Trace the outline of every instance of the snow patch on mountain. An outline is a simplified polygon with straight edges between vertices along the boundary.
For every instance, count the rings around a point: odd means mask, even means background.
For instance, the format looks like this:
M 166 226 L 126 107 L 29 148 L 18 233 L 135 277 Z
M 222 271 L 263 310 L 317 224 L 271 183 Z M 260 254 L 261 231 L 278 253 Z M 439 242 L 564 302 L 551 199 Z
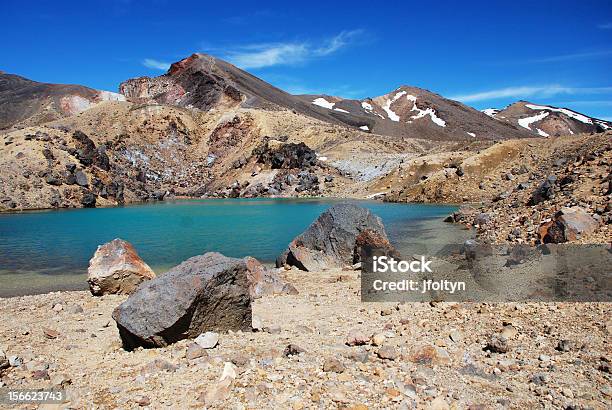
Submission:
M 374 110 L 373 109 L 372 105 L 367 102 L 364 101 L 360 103 L 362 107 L 366 112 L 370 112 Z
M 413 102 L 413 106 L 411 111 L 417 111 L 417 114 L 411 117 L 411 120 L 422 118 L 428 115 L 430 116 L 432 121 L 437 125 L 442 127 L 446 127 L 446 122 L 440 118 L 436 116 L 436 111 L 432 108 L 428 108 L 424 110 L 418 108 L 416 102 L 418 97 L 411 95 L 407 95 L 407 99 Z
M 401 91 L 396 94 L 393 98 L 394 99 L 387 99 L 386 103 L 385 104 L 382 108 L 387 114 L 389 119 L 396 122 L 399 122 L 400 118 L 395 112 L 390 109 L 391 105 L 401 97 L 406 94 L 408 94 L 404 91 Z
M 586 116 L 567 109 L 561 108 L 556 108 L 548 106 L 537 105 L 531 104 L 526 104 L 525 106 L 533 110 L 545 110 L 562 113 L 572 118 L 584 123 L 589 124 L 593 124 L 592 119 Z
M 604 130 L 606 130 L 611 129 L 610 125 L 604 122 L 605 121 L 598 121 L 600 120 L 596 121 L 597 125 L 601 126 Z
M 542 136 L 547 137 L 550 135 L 548 134 L 542 130 L 538 128 L 536 129 L 538 134 Z
M 543 119 L 549 115 L 549 112 L 543 112 L 539 114 L 531 117 L 522 118 L 518 120 L 519 125 L 531 131 L 530 124 L 539 121 Z
M 349 113 L 350 112 L 343 109 L 337 108 L 332 108 L 336 111 L 337 111 L 345 113 Z
M 476 137 L 476 134 L 471 132 L 465 132 L 472 137 Z
M 501 110 L 493 108 L 490 108 L 482 110 L 483 113 L 491 117 L 495 117 L 495 115 Z
M 335 103 L 327 101 L 325 98 L 319 97 L 312 101 L 312 104 L 328 109 L 333 109 Z
M 359 128 L 366 131 L 369 131 L 369 127 L 366 125 L 362 125 L 364 126 L 360 126 Z

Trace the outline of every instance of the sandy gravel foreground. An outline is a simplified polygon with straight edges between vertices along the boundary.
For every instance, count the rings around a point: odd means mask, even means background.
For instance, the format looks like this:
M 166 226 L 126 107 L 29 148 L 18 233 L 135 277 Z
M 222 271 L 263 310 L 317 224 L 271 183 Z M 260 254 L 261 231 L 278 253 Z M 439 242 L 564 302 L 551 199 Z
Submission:
M 254 315 L 260 318 L 264 328 L 259 332 L 221 334 L 217 348 L 185 354 L 192 341 L 183 341 L 167 348 L 124 352 L 111 312 L 125 297 L 117 296 L 92 297 L 88 292 L 61 292 L 0 300 L 0 348 L 13 363 L 21 359 L 22 364 L 5 370 L 1 377 L 3 387 L 22 388 L 65 386 L 71 400 L 62 405 L 45 405 L 40 408 L 264 408 L 291 409 L 314 408 L 403 408 L 458 409 L 536 408 L 611 409 L 610 336 L 612 328 L 610 303 L 528 303 L 482 304 L 476 303 L 402 304 L 361 303 L 359 296 L 358 272 L 305 273 L 291 270 L 286 277 L 300 290 L 300 295 L 262 298 L 254 303 Z M 225 368 L 236 375 L 219 382 Z M 507 343 L 500 342 L 500 332 L 507 338 Z

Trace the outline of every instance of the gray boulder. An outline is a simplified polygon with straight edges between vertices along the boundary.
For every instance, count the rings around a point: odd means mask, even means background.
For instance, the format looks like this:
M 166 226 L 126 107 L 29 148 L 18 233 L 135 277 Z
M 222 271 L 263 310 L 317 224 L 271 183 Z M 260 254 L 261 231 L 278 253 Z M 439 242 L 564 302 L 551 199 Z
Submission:
M 333 206 L 319 216 L 315 222 L 304 232 L 295 238 L 289 245 L 287 250 L 277 258 L 276 263 L 277 267 L 285 265 L 295 266 L 302 270 L 309 271 L 315 271 L 333 268 L 340 268 L 352 265 L 355 258 L 355 248 L 357 236 L 362 232 L 368 229 L 379 234 L 379 237 L 388 240 L 383 224 L 380 218 L 364 208 L 350 204 L 339 204 Z M 367 245 L 362 242 L 361 247 Z
M 214 251 L 203 255 L 192 257 L 155 279 L 142 284 L 136 292 L 114 310 L 113 317 L 117 324 L 124 347 L 129 350 L 139 346 L 148 347 L 166 346 L 182 339 L 193 338 L 207 331 L 246 330 L 251 331 L 251 298 L 249 293 L 248 266 L 244 259 L 230 258 Z

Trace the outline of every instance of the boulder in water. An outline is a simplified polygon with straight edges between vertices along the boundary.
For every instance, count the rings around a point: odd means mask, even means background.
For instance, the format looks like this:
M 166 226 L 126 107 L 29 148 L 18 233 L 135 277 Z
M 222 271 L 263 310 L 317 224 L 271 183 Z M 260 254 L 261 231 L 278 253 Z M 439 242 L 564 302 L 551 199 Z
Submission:
M 88 274 L 88 281 L 91 293 L 97 296 L 108 294 L 130 294 L 134 292 L 143 281 L 155 278 L 155 274 L 152 270 L 139 256 L 134 248 L 129 242 L 119 239 L 116 239 L 98 247 L 94 255 L 89 263 Z
M 287 250 L 277 258 L 276 266 L 280 267 L 286 265 L 295 266 L 304 271 L 315 271 L 333 268 L 341 268 L 352 265 L 355 258 L 355 246 L 357 237 L 365 230 L 371 230 L 388 242 L 387 236 L 381 219 L 366 209 L 352 204 L 339 204 L 333 206 L 319 216 L 315 222 L 304 232 L 295 238 L 289 245 Z
M 165 346 L 186 338 L 194 338 L 206 331 L 251 330 L 251 298 L 249 292 L 249 267 L 245 259 L 230 258 L 214 251 L 186 260 L 163 275 L 145 283 L 124 302 L 115 309 L 112 315 L 117 324 L 124 347 L 129 350 L 139 346 L 148 347 L 156 347 Z

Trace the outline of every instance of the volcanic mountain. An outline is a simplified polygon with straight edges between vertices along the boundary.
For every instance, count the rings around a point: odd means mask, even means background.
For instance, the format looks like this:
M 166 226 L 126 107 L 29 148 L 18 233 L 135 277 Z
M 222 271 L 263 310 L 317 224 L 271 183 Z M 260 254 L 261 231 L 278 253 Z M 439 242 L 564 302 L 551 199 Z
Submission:
M 388 94 L 362 100 L 353 100 L 321 95 L 300 95 L 301 99 L 331 112 L 339 119 L 357 118 L 359 122 L 345 121 L 348 125 L 356 126 L 362 130 L 384 135 L 440 140 L 501 139 L 530 137 L 525 131 L 511 124 L 492 121 L 485 114 L 454 100 L 448 99 L 424 89 L 408 86 L 402 86 Z
M 488 115 L 502 122 L 513 124 L 528 130 L 534 134 L 541 136 L 554 136 L 571 135 L 581 133 L 597 133 L 612 129 L 612 123 L 610 122 L 587 116 L 566 108 L 560 108 L 551 106 L 534 104 L 526 101 L 518 101 L 501 110 L 495 109 L 488 109 L 483 111 Z
M 122 101 L 126 99 L 123 95 L 111 92 L 97 90 L 79 85 L 50 84 L 33 81 L 20 76 L 0 72 L 0 129 L 7 129 L 13 127 L 21 128 L 27 126 L 37 125 L 82 112 L 103 101 Z
M 273 109 L 288 109 L 304 115 L 335 124 L 342 124 L 369 132 L 391 136 L 440 140 L 500 139 L 530 137 L 529 133 L 517 126 L 497 121 L 474 109 L 420 88 L 403 86 L 388 94 L 379 97 L 362 100 L 353 100 L 321 95 L 291 95 L 224 61 L 205 54 L 195 54 L 172 65 L 167 73 L 156 78 L 142 77 L 129 80 L 120 85 L 120 92 L 133 102 L 153 102 L 208 110 L 212 108 L 225 109 L 233 107 Z

